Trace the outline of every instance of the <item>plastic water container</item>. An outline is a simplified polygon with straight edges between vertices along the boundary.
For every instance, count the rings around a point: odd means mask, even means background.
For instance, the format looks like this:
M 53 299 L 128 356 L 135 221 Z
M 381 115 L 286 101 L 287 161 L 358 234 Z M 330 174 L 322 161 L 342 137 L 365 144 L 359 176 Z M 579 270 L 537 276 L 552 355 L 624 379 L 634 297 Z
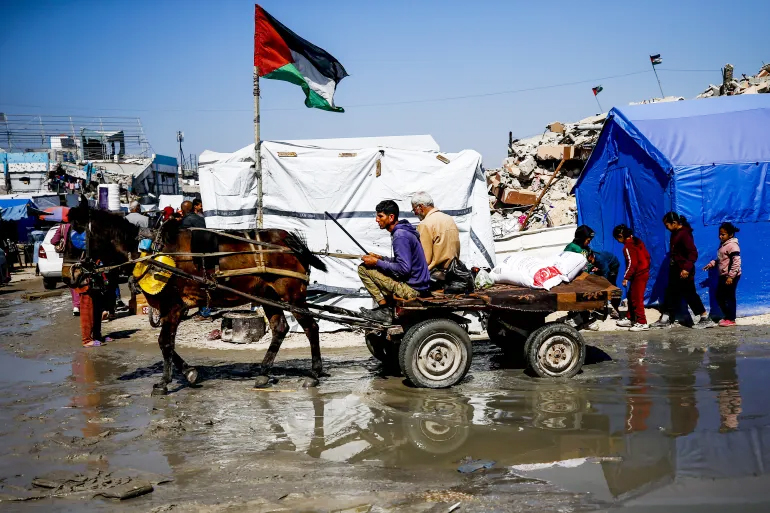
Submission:
M 120 211 L 119 184 L 102 184 L 98 186 L 98 206 L 100 209 L 114 211 Z

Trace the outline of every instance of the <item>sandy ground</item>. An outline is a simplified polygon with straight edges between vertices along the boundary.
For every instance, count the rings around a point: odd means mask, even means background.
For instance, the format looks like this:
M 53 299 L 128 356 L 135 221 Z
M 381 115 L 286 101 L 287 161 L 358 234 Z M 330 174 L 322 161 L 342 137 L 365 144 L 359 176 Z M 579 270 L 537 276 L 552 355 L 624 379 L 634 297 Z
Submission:
M 269 330 L 257 344 L 238 344 L 208 339 L 209 334 L 213 331 L 221 328 L 221 313 L 213 318 L 204 320 L 196 320 L 197 315 L 181 323 L 176 337 L 177 345 L 182 348 L 233 350 L 266 350 L 271 340 L 271 334 Z M 108 333 L 115 331 L 131 334 L 131 338 L 153 344 L 157 342 L 158 330 L 150 326 L 145 316 L 127 315 L 105 324 L 104 331 Z M 363 331 L 340 330 L 336 332 L 321 334 L 321 348 L 365 347 Z M 304 333 L 289 333 L 282 345 L 282 349 L 301 349 L 309 347 Z M 737 320 L 738 326 L 758 326 L 770 324 L 770 314 L 741 318 Z M 600 322 L 600 332 L 622 332 L 628 329 L 616 327 L 616 320 L 610 318 Z M 648 322 L 653 323 L 659 319 L 661 313 L 655 309 L 646 309 Z M 565 317 L 567 312 L 556 312 L 547 317 L 547 321 L 554 321 Z
M 18 283 L 34 279 L 40 280 L 41 282 L 40 288 L 42 291 L 42 279 L 38 276 L 35 275 L 35 266 L 29 267 L 23 267 L 21 268 L 17 267 L 12 271 L 11 276 L 11 280 L 10 285 L 12 286 Z

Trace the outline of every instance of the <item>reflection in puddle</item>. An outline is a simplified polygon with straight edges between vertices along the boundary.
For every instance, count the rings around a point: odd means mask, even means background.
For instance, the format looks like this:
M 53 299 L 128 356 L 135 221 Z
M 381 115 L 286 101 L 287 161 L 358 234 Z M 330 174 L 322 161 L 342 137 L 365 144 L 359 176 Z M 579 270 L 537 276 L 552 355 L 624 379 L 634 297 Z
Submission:
M 544 479 L 576 492 L 590 491 L 608 500 L 624 500 L 657 490 L 683 477 L 739 478 L 763 474 L 770 466 L 770 430 L 759 418 L 747 422 L 741 417 L 744 407 L 736 347 L 697 351 L 674 342 L 629 348 L 620 375 L 590 377 L 562 382 L 517 378 L 507 390 L 477 391 L 470 385 L 448 390 L 423 390 L 407 388 L 398 380 L 374 380 L 363 393 L 322 393 L 315 391 L 290 397 L 266 394 L 258 400 L 263 414 L 253 418 L 269 434 L 256 443 L 258 450 L 282 448 L 303 452 L 316 458 L 403 468 L 424 467 L 454 469 L 463 457 L 493 460 L 513 473 Z

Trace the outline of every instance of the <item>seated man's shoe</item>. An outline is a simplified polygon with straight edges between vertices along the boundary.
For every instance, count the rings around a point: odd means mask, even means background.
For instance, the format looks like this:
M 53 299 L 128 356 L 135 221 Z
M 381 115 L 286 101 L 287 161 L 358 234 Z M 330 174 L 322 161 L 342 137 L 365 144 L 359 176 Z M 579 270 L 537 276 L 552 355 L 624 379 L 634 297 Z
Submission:
M 385 323 L 393 323 L 393 312 L 391 307 L 382 305 L 384 306 L 379 306 L 373 309 L 366 309 L 362 307 L 360 310 L 363 316 L 368 319 Z

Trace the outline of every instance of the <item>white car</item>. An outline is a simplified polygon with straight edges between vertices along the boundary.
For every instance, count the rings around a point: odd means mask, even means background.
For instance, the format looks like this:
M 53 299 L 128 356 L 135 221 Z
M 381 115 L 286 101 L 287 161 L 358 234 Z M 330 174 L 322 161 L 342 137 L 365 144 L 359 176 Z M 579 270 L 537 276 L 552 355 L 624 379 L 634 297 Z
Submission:
M 59 281 L 62 279 L 62 274 L 63 260 L 61 255 L 57 253 L 54 246 L 51 242 L 51 240 L 58 229 L 60 225 L 57 225 L 49 229 L 43 241 L 40 245 L 38 251 L 38 266 L 40 273 L 43 278 L 43 285 L 45 289 L 54 289 Z

